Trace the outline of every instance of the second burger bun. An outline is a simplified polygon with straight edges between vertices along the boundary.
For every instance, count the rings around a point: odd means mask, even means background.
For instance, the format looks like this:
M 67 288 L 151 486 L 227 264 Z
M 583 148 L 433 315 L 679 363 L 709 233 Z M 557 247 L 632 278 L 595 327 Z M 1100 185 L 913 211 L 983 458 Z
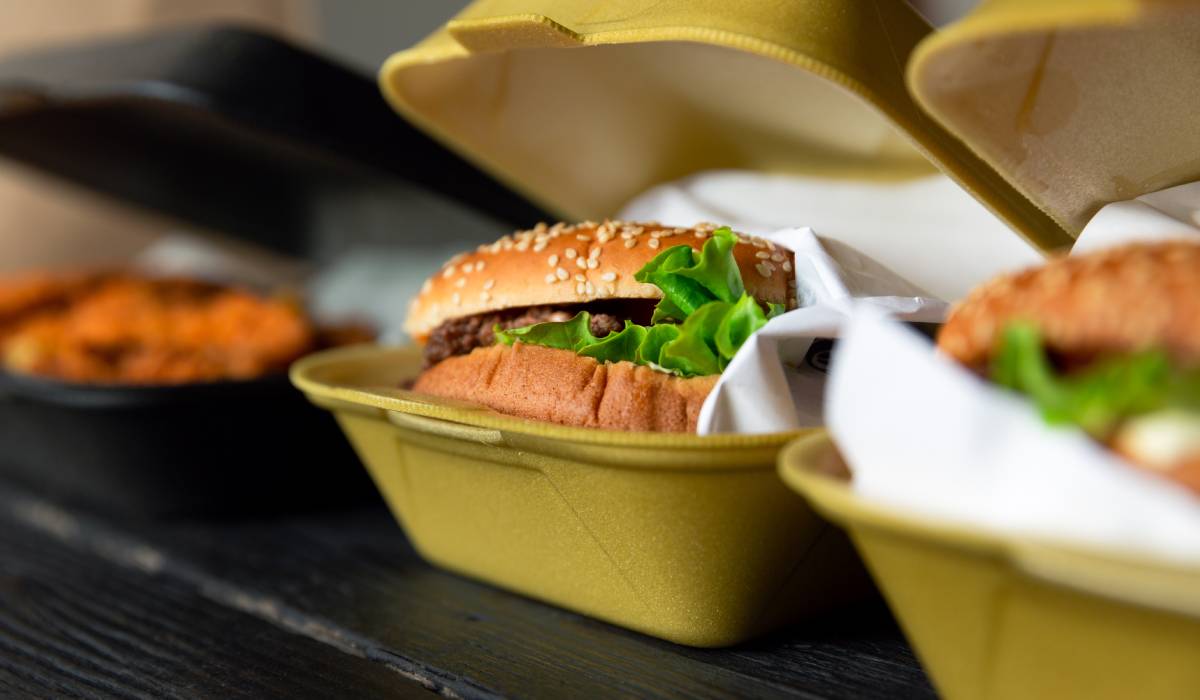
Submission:
M 412 303 L 405 324 L 406 333 L 423 342 L 435 327 L 451 319 L 507 309 L 547 305 L 571 305 L 611 299 L 658 299 L 662 295 L 655 286 L 635 281 L 634 276 L 649 260 L 670 247 L 685 244 L 699 251 L 718 226 L 707 223 L 688 228 L 663 226 L 657 223 L 608 222 L 545 226 L 503 237 L 472 252 L 454 257 L 427 281 Z M 791 304 L 796 294 L 792 252 L 767 241 L 739 234 L 740 241 L 733 251 L 747 292 L 763 303 Z
M 1158 348 L 1168 352 L 1180 367 L 1200 366 L 1200 243 L 1179 241 L 1127 245 L 1094 253 L 1054 259 L 1041 267 L 999 277 L 972 291 L 951 313 L 937 340 L 940 349 L 966 366 L 979 370 L 985 369 L 1007 324 L 1014 321 L 1028 321 L 1038 326 L 1048 349 L 1061 357 L 1086 361 L 1097 356 Z
M 629 431 L 694 432 L 702 404 L 718 380 L 716 376 L 681 378 L 627 362 L 605 363 L 564 350 L 517 343 L 512 346 L 494 345 L 441 361 L 418 376 L 413 389 L 418 392 L 477 403 L 509 415 L 567 425 Z

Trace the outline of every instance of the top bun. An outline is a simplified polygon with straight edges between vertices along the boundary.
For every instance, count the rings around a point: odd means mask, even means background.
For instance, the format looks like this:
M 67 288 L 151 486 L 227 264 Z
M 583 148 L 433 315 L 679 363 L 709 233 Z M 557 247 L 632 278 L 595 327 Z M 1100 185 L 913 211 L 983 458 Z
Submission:
M 653 285 L 637 282 L 633 276 L 651 259 L 671 246 L 686 244 L 699 251 L 718 225 L 702 224 L 690 228 L 668 227 L 655 223 L 632 223 L 609 221 L 599 224 L 589 222 L 573 225 L 538 225 L 535 229 L 505 236 L 491 245 L 480 246 L 475 252 L 456 255 L 426 282 L 410 307 L 404 329 L 415 339 L 424 341 L 432 330 L 448 320 L 512 308 L 546 305 L 563 305 L 613 299 L 659 299 L 662 293 Z M 733 251 L 747 292 L 763 303 L 794 304 L 795 282 L 792 252 L 763 239 L 738 234 L 740 241 Z
M 997 278 L 975 289 L 952 311 L 938 338 L 940 349 L 969 367 L 985 368 L 1006 325 L 1012 321 L 1030 321 L 1038 326 L 1048 349 L 1062 357 L 1088 359 L 1094 356 L 1156 348 L 1166 351 L 1182 366 L 1200 365 L 1200 243 L 1175 241 L 1127 245 L 1091 254 L 1053 259 L 1044 266 Z

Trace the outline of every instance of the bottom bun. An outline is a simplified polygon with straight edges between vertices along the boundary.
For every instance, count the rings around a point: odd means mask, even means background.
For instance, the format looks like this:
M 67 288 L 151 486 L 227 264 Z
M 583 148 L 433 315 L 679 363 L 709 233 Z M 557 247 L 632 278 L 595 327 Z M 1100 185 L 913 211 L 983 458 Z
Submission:
M 564 350 L 518 343 L 512 346 L 497 345 L 473 350 L 470 354 L 448 358 L 421 373 L 412 388 L 417 392 L 481 404 L 505 414 L 566 425 L 631 431 L 694 432 L 702 404 L 717 382 L 717 376 L 681 378 L 627 362 L 605 363 Z

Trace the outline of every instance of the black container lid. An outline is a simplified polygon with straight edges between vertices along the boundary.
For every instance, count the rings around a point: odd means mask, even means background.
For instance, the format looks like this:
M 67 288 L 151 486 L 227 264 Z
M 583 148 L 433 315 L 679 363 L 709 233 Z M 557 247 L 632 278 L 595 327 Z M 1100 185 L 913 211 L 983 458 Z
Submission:
M 315 240 L 338 226 L 323 209 L 323 202 L 353 200 L 355 192 L 414 186 L 460 203 L 507 227 L 524 227 L 546 217 L 543 211 L 408 125 L 387 106 L 374 80 L 304 49 L 257 31 L 228 27 L 200 27 L 73 45 L 0 59 L 0 154 L 138 205 L 289 253 L 309 253 Z M 398 200 L 390 217 L 403 216 L 404 202 Z M 403 241 L 403 226 L 397 226 L 397 241 Z

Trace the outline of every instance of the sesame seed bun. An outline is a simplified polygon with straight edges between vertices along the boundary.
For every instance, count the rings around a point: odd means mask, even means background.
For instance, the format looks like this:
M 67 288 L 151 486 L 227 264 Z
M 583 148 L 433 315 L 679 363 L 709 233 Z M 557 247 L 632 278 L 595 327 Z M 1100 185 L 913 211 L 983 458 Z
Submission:
M 1049 350 L 1062 357 L 1087 360 L 1098 355 L 1161 348 L 1183 367 L 1200 366 L 1200 242 L 1174 241 L 1128 245 L 1091 254 L 1057 258 L 1040 267 L 999 277 L 975 289 L 952 311 L 938 338 L 939 349 L 971 368 L 985 369 L 996 347 L 998 336 L 1009 322 L 1019 320 L 1034 322 L 1040 329 Z
M 425 341 L 433 329 L 448 320 L 507 309 L 542 305 L 577 304 L 610 299 L 658 299 L 661 295 L 657 287 L 637 282 L 633 276 L 648 261 L 669 247 L 686 243 L 698 251 L 717 226 L 705 223 L 691 228 L 666 227 L 652 223 L 610 222 L 544 226 L 504 237 L 473 252 L 454 257 L 428 280 L 410 306 L 404 329 L 416 340 Z M 762 302 L 790 304 L 794 301 L 795 281 L 792 252 L 767 241 L 738 234 L 741 240 L 734 250 L 747 292 Z
M 717 376 L 681 378 L 627 362 L 604 363 L 568 351 L 518 343 L 512 346 L 497 345 L 473 350 L 470 354 L 448 358 L 421 373 L 414 385 L 414 391 L 480 404 L 513 416 L 574 426 L 631 431 L 694 432 L 701 406 L 717 381 Z

